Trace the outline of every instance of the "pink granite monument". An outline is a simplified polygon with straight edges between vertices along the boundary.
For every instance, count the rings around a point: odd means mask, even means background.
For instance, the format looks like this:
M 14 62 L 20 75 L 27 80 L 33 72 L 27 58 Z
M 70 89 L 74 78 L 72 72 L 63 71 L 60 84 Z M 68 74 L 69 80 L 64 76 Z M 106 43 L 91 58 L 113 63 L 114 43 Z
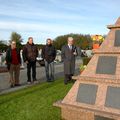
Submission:
M 81 75 L 77 76 L 76 77 L 76 81 L 72 88 L 71 89 L 62 101 L 57 102 L 53 105 L 57 106 L 61 108 L 61 113 L 62 119 L 67 120 L 98 120 L 96 119 L 105 120 L 120 120 L 120 18 L 118 18 L 117 22 L 113 25 L 108 25 L 107 28 L 111 30 L 110 31 L 107 36 L 105 40 L 102 44 L 99 49 L 94 50 L 94 55 L 88 64 L 86 69 L 85 69 Z

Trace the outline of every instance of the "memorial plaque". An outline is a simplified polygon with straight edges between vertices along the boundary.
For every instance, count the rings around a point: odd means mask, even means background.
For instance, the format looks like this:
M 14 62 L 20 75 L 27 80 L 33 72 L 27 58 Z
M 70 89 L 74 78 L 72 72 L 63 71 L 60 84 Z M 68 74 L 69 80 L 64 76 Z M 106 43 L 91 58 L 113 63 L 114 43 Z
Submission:
M 82 103 L 90 104 L 94 105 L 96 100 L 96 95 L 98 87 L 97 85 L 85 84 L 80 84 L 79 87 L 76 101 Z
M 108 107 L 119 109 L 120 109 L 120 87 L 115 87 L 109 86 L 107 90 L 106 99 L 105 106 Z
M 99 116 L 95 116 L 95 120 L 114 120 L 114 119 L 103 117 Z
M 96 74 L 107 74 L 114 75 L 116 71 L 117 57 L 111 56 L 100 56 L 98 60 L 96 71 Z
M 115 35 L 115 39 L 114 46 L 119 47 L 120 47 L 120 30 L 116 30 Z

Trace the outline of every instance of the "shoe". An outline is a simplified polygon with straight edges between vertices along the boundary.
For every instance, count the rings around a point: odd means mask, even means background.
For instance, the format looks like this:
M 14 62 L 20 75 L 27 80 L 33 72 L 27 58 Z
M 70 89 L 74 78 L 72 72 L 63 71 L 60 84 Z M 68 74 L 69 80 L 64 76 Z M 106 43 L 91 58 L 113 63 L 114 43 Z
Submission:
M 54 78 L 53 76 L 51 79 L 51 80 L 53 83 L 55 79 Z
M 40 83 L 36 80 L 34 80 L 33 83 L 35 84 Z
M 47 80 L 47 82 L 51 82 L 51 80 Z
M 69 83 L 64 83 L 66 85 Z
M 32 83 L 30 81 L 26 83 L 29 85 Z
M 10 87 L 12 88 L 15 87 L 12 83 Z
M 15 84 L 15 86 L 22 86 L 19 84 Z
M 48 77 L 47 82 L 51 82 L 51 79 L 49 78 Z
M 36 77 L 34 80 L 33 78 L 33 81 L 37 81 Z
M 54 80 L 51 80 L 51 82 L 54 82 Z

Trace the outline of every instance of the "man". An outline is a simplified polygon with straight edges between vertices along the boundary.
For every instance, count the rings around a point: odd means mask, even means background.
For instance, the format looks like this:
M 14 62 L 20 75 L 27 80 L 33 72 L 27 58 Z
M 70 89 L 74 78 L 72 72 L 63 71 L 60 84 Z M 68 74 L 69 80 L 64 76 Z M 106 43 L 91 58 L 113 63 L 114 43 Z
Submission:
M 10 79 L 11 87 L 17 86 L 21 85 L 19 83 L 20 67 L 21 61 L 20 55 L 20 51 L 16 48 L 16 43 L 17 42 L 13 41 L 12 40 L 10 48 L 8 48 L 8 50 L 6 52 L 6 61 L 7 67 L 9 71 L 10 75 Z
M 47 82 L 55 81 L 54 80 L 54 61 L 56 57 L 56 50 L 54 46 L 52 44 L 52 40 L 51 39 L 47 39 L 47 41 L 46 45 L 42 50 L 42 54 L 41 54 L 43 59 L 45 60 L 45 67 Z
M 23 49 L 23 57 L 24 61 L 27 65 L 27 74 L 28 80 L 27 81 L 29 85 L 32 81 L 31 80 L 31 68 L 32 70 L 32 74 L 33 82 L 37 81 L 36 80 L 36 59 L 38 55 L 38 50 L 36 45 L 34 45 L 33 40 L 33 39 L 34 38 L 30 37 L 29 36 L 28 41 L 27 43 Z
M 74 75 L 75 67 L 75 58 L 77 55 L 77 50 L 75 45 L 74 47 L 74 41 L 72 37 L 68 37 L 68 44 L 63 46 L 62 49 L 62 53 L 61 54 L 62 60 L 64 63 L 64 72 L 65 78 L 64 79 L 64 83 L 67 84 L 69 80 L 70 81 L 71 80 L 73 75 Z

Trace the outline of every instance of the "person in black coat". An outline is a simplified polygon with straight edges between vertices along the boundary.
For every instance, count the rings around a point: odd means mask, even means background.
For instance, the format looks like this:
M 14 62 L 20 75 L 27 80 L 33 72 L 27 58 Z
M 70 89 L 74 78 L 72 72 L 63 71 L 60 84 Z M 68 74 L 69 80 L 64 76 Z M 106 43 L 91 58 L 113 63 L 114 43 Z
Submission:
M 54 46 L 52 44 L 52 40 L 51 39 L 47 39 L 47 44 L 43 47 L 41 55 L 45 62 L 45 67 L 47 82 L 55 81 L 54 80 L 54 61 L 56 57 L 56 50 Z
M 62 49 L 61 54 L 62 60 L 64 63 L 64 74 L 65 78 L 64 79 L 64 83 L 67 84 L 69 80 L 70 81 L 71 80 L 73 75 L 74 75 L 75 69 L 75 59 L 78 54 L 76 46 L 74 45 L 74 41 L 72 37 L 68 37 L 68 44 L 63 46 Z
M 36 78 L 36 59 L 38 55 L 38 51 L 37 46 L 33 43 L 33 39 L 34 38 L 30 37 L 29 36 L 27 44 L 24 46 L 23 51 L 23 57 L 24 61 L 27 65 L 27 74 L 28 80 L 27 81 L 29 85 L 32 81 L 31 80 L 31 67 L 32 69 L 32 75 L 33 81 L 34 83 L 37 79 Z

